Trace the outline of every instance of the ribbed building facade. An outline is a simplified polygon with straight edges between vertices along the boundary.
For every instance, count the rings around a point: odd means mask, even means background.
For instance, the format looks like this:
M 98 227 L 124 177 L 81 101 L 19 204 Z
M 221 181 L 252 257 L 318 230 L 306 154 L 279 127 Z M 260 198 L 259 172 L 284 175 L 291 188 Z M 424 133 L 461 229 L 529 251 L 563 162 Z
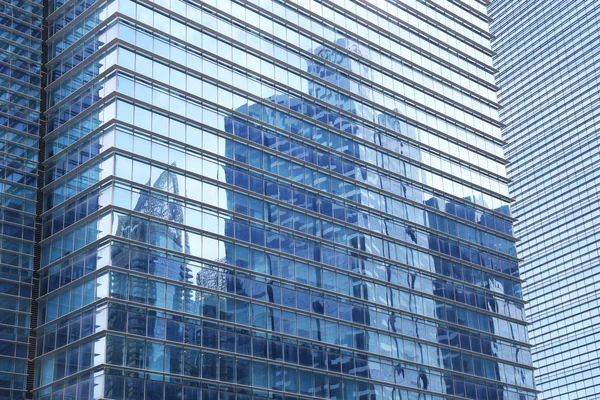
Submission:
M 39 217 L 41 254 L 36 265 L 36 313 L 31 394 L 36 399 L 239 399 L 427 399 L 532 400 L 536 398 L 508 190 L 485 1 L 312 1 L 50 0 L 46 3 L 47 27 L 41 187 Z
M 27 0 L 11 1 L 0 1 L 0 308 L 0 398 L 15 399 L 25 399 L 28 361 L 33 353 L 29 351 L 33 280 L 38 170 L 39 133 L 42 49 L 42 2 L 38 0 Z
M 516 235 L 522 239 L 518 246 L 519 254 L 524 260 L 521 266 L 522 277 L 527 281 L 523 291 L 528 304 L 528 319 L 532 324 L 529 330 L 537 386 L 542 392 L 541 399 L 600 399 L 600 318 L 598 294 L 600 289 L 600 168 L 600 124 L 598 104 L 600 67 L 600 3 L 596 1 L 577 1 L 567 2 L 551 0 L 523 1 L 494 0 L 489 9 L 494 21 L 490 28 L 496 37 L 492 47 L 499 54 L 494 58 L 500 92 L 502 122 L 506 124 L 502 136 L 508 143 L 506 148 L 511 194 L 517 200 L 513 210 L 519 221 L 515 226 Z

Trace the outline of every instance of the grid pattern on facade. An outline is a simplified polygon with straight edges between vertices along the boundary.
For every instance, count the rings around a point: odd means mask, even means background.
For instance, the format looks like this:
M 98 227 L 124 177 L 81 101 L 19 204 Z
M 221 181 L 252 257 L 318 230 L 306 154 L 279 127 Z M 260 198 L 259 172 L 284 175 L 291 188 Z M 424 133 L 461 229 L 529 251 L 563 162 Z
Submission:
M 455 3 L 328 1 L 101 1 L 50 1 L 47 130 L 45 147 L 38 340 L 36 352 L 35 398 L 178 399 L 486 399 L 535 399 L 535 394 L 505 171 L 485 7 L 478 1 Z
M 501 102 L 507 106 L 501 110 L 502 121 L 507 125 L 502 134 L 507 143 L 508 175 L 512 180 L 511 194 L 517 199 L 513 214 L 520 220 L 515 226 L 517 235 L 523 240 L 519 243 L 519 254 L 526 261 L 521 264 L 522 277 L 528 281 L 523 290 L 528 306 L 528 319 L 532 324 L 529 330 L 537 386 L 543 393 L 541 399 L 597 399 L 600 395 L 599 349 L 598 278 L 599 259 L 598 230 L 600 174 L 598 168 L 600 137 L 600 121 L 598 117 L 599 29 L 600 9 L 595 1 L 499 1 L 493 1 L 490 10 L 494 22 L 491 28 L 496 37 L 493 46 L 498 53 L 495 62 Z
M 25 397 L 27 375 L 34 248 L 34 236 L 36 205 L 38 142 L 38 122 L 40 107 L 42 37 L 41 32 L 42 10 L 41 1 L 0 1 L 0 202 L 0 394 L 0 398 L 21 399 Z

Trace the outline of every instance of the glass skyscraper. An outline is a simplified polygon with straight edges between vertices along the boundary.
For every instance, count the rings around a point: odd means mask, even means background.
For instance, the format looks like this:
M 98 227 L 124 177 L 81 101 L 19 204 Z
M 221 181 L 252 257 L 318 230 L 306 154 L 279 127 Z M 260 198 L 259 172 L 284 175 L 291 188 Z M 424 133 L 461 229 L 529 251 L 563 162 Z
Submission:
M 494 21 L 490 28 L 496 37 L 492 46 L 498 53 L 495 60 L 501 102 L 505 107 L 501 112 L 504 127 L 503 136 L 507 142 L 508 176 L 512 180 L 511 193 L 516 199 L 514 214 L 519 220 L 515 231 L 522 240 L 519 245 L 519 254 L 525 261 L 521 265 L 522 277 L 528 281 L 523 291 L 528 304 L 529 331 L 537 386 L 542 392 L 541 399 L 600 399 L 600 316 L 599 312 L 600 266 L 599 196 L 600 122 L 598 108 L 600 68 L 598 46 L 600 39 L 600 3 L 596 1 L 519 0 L 515 1 L 494 0 L 489 9 Z
M 532 400 L 536 397 L 507 186 L 485 1 L 316 1 L 48 0 L 41 152 L 42 181 L 37 186 L 34 161 L 30 200 L 40 186 L 39 228 L 40 255 L 24 271 L 35 270 L 32 363 L 30 388 L 34 399 L 174 399 L 187 400 L 424 399 Z M 2 355 L 3 372 L 19 353 Z M 29 308 L 29 292 L 20 292 Z
M 34 264 L 34 253 L 38 171 L 39 131 L 42 49 L 42 2 L 37 0 L 0 1 L 0 227 L 0 398 L 24 399 L 27 385 L 28 359 L 33 358 L 33 353 L 29 353 L 30 331 L 32 306 L 31 302 Z

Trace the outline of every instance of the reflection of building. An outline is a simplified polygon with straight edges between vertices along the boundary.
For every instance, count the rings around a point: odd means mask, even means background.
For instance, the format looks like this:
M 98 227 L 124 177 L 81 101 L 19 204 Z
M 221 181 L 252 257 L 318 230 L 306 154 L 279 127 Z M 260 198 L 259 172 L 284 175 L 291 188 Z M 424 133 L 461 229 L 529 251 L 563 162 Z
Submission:
M 448 312 L 445 307 L 444 300 L 455 300 L 457 293 L 454 288 L 454 285 L 450 284 L 448 280 L 443 278 L 439 278 L 432 281 L 432 290 L 438 296 L 439 300 L 436 300 L 436 311 L 439 318 L 443 318 L 443 315 Z M 460 264 L 447 260 L 442 259 L 438 257 L 433 258 L 435 272 L 446 277 L 461 278 L 456 270 L 460 268 Z M 464 343 L 459 332 L 451 332 L 447 329 L 443 328 L 437 328 L 436 336 L 441 343 L 448 344 L 454 343 L 467 350 L 471 349 L 470 343 Z M 461 291 L 460 295 L 464 296 L 466 304 L 477 304 L 480 300 L 474 292 L 470 291 Z M 496 300 L 492 294 L 487 294 L 484 299 L 487 310 L 497 312 L 498 308 Z M 493 354 L 494 341 L 483 341 L 481 352 L 488 354 Z M 457 214 L 456 208 L 463 207 L 459 204 L 450 202 L 445 205 L 444 210 L 453 215 Z M 463 314 L 458 313 L 454 316 L 461 325 L 468 325 L 468 318 L 466 313 Z M 487 325 L 492 327 L 491 332 L 495 334 L 493 314 L 484 318 Z M 434 197 L 424 202 L 429 206 L 440 210 L 439 204 Z M 435 238 L 430 238 L 430 243 L 429 247 L 446 253 L 448 249 L 438 249 L 440 245 L 431 245 Z M 444 380 L 447 387 L 451 387 L 454 383 L 451 376 L 446 376 Z M 482 281 L 484 287 L 491 290 L 497 291 L 498 288 L 494 288 L 490 287 L 491 281 Z M 438 213 L 428 212 L 428 219 L 434 219 L 439 218 Z M 495 362 L 492 367 L 499 373 L 499 367 Z M 490 399 L 500 400 L 504 397 L 495 396 Z M 446 363 L 451 367 L 453 361 L 447 359 Z M 485 221 L 477 221 L 484 226 Z M 498 385 L 498 389 L 502 390 L 502 385 Z M 466 260 L 472 262 L 475 260 Z M 502 289 L 499 293 L 503 293 Z
M 189 240 L 186 234 L 182 233 L 182 229 L 175 229 L 170 226 L 165 230 L 150 230 L 148 221 L 144 219 L 127 216 L 120 216 L 117 225 L 117 231 L 124 232 L 120 235 L 142 242 L 146 242 L 145 238 L 149 238 L 149 244 L 161 247 L 168 247 L 176 251 L 189 253 Z M 184 220 L 182 207 L 161 197 L 151 196 L 145 190 L 140 190 L 138 200 L 134 206 L 134 210 L 143 214 L 182 224 Z M 180 280 L 186 281 L 190 272 L 184 262 L 169 261 L 168 266 L 165 257 L 151 257 L 149 264 L 149 272 L 154 274 L 156 270 L 179 269 Z M 155 180 L 152 186 L 149 181 L 146 185 L 174 194 L 179 194 L 179 183 L 175 174 L 165 171 Z M 136 264 L 135 257 L 130 263 Z M 143 263 L 147 262 L 145 258 Z
M 128 234 L 124 235 L 138 241 L 145 242 L 146 240 L 139 238 L 147 238 L 150 234 L 150 244 L 163 247 L 166 246 L 168 241 L 171 248 L 180 252 L 189 252 L 189 239 L 178 230 L 170 229 L 166 232 L 148 232 L 148 223 L 129 223 L 128 218 L 124 218 L 118 221 L 118 230 L 129 230 Z M 151 196 L 143 191 L 141 191 L 133 210 L 147 215 L 182 224 L 184 223 L 183 209 L 173 202 L 169 202 L 166 198 L 162 198 L 155 196 Z M 152 186 L 149 181 L 146 185 L 152 187 L 174 194 L 179 195 L 179 183 L 175 174 L 165 171 L 156 179 Z
M 333 68 L 329 68 L 319 63 L 309 65 L 308 71 L 320 78 L 340 88 L 357 94 L 363 99 L 373 100 L 372 91 L 365 85 L 358 86 L 355 82 L 346 77 L 340 76 Z M 326 46 L 322 46 L 314 49 L 314 54 L 336 65 L 352 72 L 366 79 L 372 79 L 370 69 L 366 66 L 350 57 L 341 55 L 338 51 Z M 337 39 L 336 44 L 352 53 L 365 58 L 370 59 L 370 52 L 368 48 L 348 39 Z M 346 101 L 350 104 L 344 104 L 344 108 L 349 110 L 362 117 L 372 121 L 373 111 L 356 106 L 359 104 L 357 100 L 350 97 Z M 309 87 L 309 94 L 321 100 L 330 101 L 331 91 L 329 91 L 323 86 L 312 83 Z M 347 131 L 353 130 L 351 126 L 345 125 L 343 129 Z M 320 119 L 326 121 L 328 116 L 322 115 Z
M 225 279 L 226 275 L 219 269 L 214 267 L 210 268 L 203 268 L 198 272 L 196 274 L 195 282 L 199 287 L 222 291 L 226 290 L 227 283 Z M 219 262 L 226 262 L 225 258 L 215 261 Z
M 391 303 L 392 308 L 405 309 L 417 315 L 423 313 L 422 299 L 417 292 L 436 294 L 435 307 L 439 319 L 446 319 L 446 301 L 456 301 L 455 285 L 442 277 L 423 283 L 416 272 L 400 273 L 399 281 L 401 285 L 414 290 L 415 294 L 409 294 L 405 300 L 406 304 Z M 277 94 L 265 100 L 289 108 L 354 136 L 365 137 L 363 125 L 355 123 L 351 118 L 343 119 L 340 114 L 327 112 L 325 108 L 311 101 L 304 102 L 284 94 Z M 449 330 L 445 327 L 436 328 L 419 317 L 412 317 L 404 322 L 412 327 L 396 326 L 396 319 L 391 318 L 390 327 L 391 332 L 404 333 L 408 330 L 417 338 L 435 338 L 439 343 L 471 350 L 471 346 L 460 341 L 459 329 Z M 430 221 L 439 218 L 447 218 L 443 214 L 459 215 L 457 208 L 461 209 L 461 216 L 482 226 L 491 225 L 484 219 L 493 217 L 480 213 L 480 220 L 476 220 L 475 211 L 458 203 L 443 201 L 444 207 L 440 207 L 437 197 L 424 198 L 415 196 L 408 182 L 401 185 L 402 196 L 434 208 L 443 213 L 428 212 L 423 222 L 425 226 L 432 227 Z M 333 69 L 329 69 L 320 64 L 309 65 L 308 70 L 319 77 L 341 88 L 360 93 L 359 99 L 372 99 L 371 89 L 353 87 L 349 79 L 340 77 Z M 403 355 L 399 352 L 400 361 L 394 365 L 395 374 L 405 379 L 414 379 L 420 389 L 436 390 L 441 384 L 429 375 L 429 368 L 421 368 L 415 371 L 405 369 Z M 327 60 L 368 78 L 369 71 L 348 57 L 340 56 L 338 52 L 324 47 L 315 49 L 316 54 Z M 255 103 L 249 107 L 245 105 L 235 111 L 253 116 L 262 116 L 262 121 L 275 126 L 284 126 L 286 116 L 271 109 L 267 117 L 261 104 Z M 416 141 L 416 129 L 409 125 L 407 129 L 400 129 L 401 121 L 398 116 L 381 112 L 376 118 L 381 125 L 399 132 Z M 442 373 L 441 381 L 449 394 L 466 390 L 484 390 L 472 384 L 459 383 L 453 373 Z M 406 227 L 406 235 L 410 241 L 423 248 L 428 248 L 450 254 L 450 248 L 440 249 L 439 245 L 431 246 L 427 239 L 417 233 L 418 228 Z M 343 108 L 369 120 L 373 119 L 373 111 L 358 105 L 358 99 L 349 98 Z M 226 117 L 224 126 L 226 131 L 235 135 L 247 128 L 246 121 Z M 308 94 L 328 103 L 331 91 L 319 84 L 309 84 Z M 367 160 L 364 148 L 354 141 L 355 147 L 345 149 L 345 153 L 362 160 Z M 454 354 L 441 357 L 440 366 L 452 371 L 460 356 Z M 421 161 L 421 156 L 416 147 L 401 145 L 400 152 L 413 160 Z M 303 131 L 304 127 L 291 125 L 291 131 L 299 136 L 312 138 L 315 142 L 321 142 L 318 134 L 312 137 L 310 132 Z M 364 57 L 368 57 L 368 49 L 361 49 L 345 41 L 336 43 Z M 354 288 L 354 296 L 372 301 L 377 299 L 368 297 L 367 288 L 359 285 Z M 499 312 L 493 295 L 485 295 L 486 311 Z M 436 273 L 443 275 L 442 259 L 438 257 L 428 257 Z M 351 247 L 362 250 L 367 250 L 363 237 L 358 235 L 351 241 Z M 484 282 L 484 288 L 503 293 L 502 285 L 496 280 Z M 362 332 L 354 335 L 353 340 L 360 347 L 368 347 L 368 339 Z M 501 384 L 495 384 L 490 392 L 489 399 L 498 400 L 504 398 L 495 391 L 504 389 Z M 485 354 L 494 354 L 493 341 L 485 341 L 479 351 Z M 475 305 L 479 300 L 474 292 L 465 291 L 465 303 Z M 416 357 L 426 358 L 426 344 L 417 343 L 415 349 Z M 462 325 L 469 325 L 465 314 L 452 311 L 454 319 Z M 393 211 L 387 202 L 376 203 L 374 208 L 391 214 Z M 382 145 L 383 130 L 370 132 L 376 144 Z M 415 176 L 407 171 L 401 171 L 406 177 L 426 183 L 424 175 Z M 225 155 L 234 159 L 233 142 L 228 140 Z M 493 315 L 489 314 L 484 320 L 491 328 L 491 333 L 495 333 Z M 279 215 L 272 216 L 268 209 L 264 219 L 278 224 Z M 395 274 L 396 267 L 389 263 L 386 267 L 388 279 Z M 472 258 L 463 258 L 466 262 L 478 264 L 479 254 L 473 254 Z M 270 171 L 277 171 L 276 159 L 272 157 L 272 164 L 264 167 Z M 369 313 L 365 313 L 365 324 L 370 325 L 376 323 Z M 360 192 L 355 199 L 358 203 L 369 204 L 369 198 L 362 198 Z M 500 374 L 499 365 L 495 362 L 485 366 Z M 232 222 L 225 230 L 227 234 L 233 237 L 234 226 Z M 228 197 L 227 205 L 230 210 L 236 209 L 232 198 Z M 230 170 L 226 179 L 227 183 L 234 184 L 233 174 Z M 365 265 L 358 265 L 356 271 L 366 272 Z M 397 347 L 402 347 L 402 340 L 392 339 Z M 271 261 L 267 254 L 266 261 L 268 275 Z M 271 134 L 270 140 L 274 149 L 277 141 Z M 387 234 L 387 223 L 383 220 L 382 231 Z M 404 212 L 407 216 L 411 207 L 407 202 Z M 267 298 L 273 303 L 273 293 L 267 292 Z M 499 283 L 500 287 L 489 287 L 493 282 Z M 373 378 L 368 368 L 364 375 Z M 355 308 L 352 312 L 363 312 L 362 308 Z M 372 164 L 376 164 L 376 160 L 368 160 Z M 445 277 L 458 278 L 451 274 Z M 342 356 L 339 362 L 345 363 Z
M 119 215 L 116 230 L 120 236 L 129 238 L 138 242 L 147 242 L 152 246 L 165 247 L 181 252 L 189 253 L 189 241 L 187 235 L 179 229 L 168 227 L 164 230 L 151 229 L 147 219 L 133 217 L 129 215 Z M 168 271 L 168 276 L 172 279 L 177 277 L 179 281 L 188 281 L 191 277 L 191 270 L 184 261 L 173 258 L 169 259 L 158 256 L 152 256 L 148 257 L 147 253 L 140 253 L 125 251 L 118 247 L 113 247 L 112 259 L 117 260 L 121 257 L 131 257 L 129 267 L 132 270 L 148 271 L 151 275 L 158 276 Z M 163 197 L 151 196 L 147 189 L 140 189 L 137 201 L 133 208 L 136 212 L 163 220 L 184 224 L 183 208 Z M 179 183 L 176 175 L 165 170 L 156 179 L 153 184 L 149 181 L 146 186 L 179 195 Z M 129 292 L 131 298 L 144 298 L 148 297 L 157 298 L 163 295 L 156 285 L 131 285 Z M 128 349 L 128 357 L 132 359 L 147 357 L 164 357 L 158 353 L 154 354 L 153 348 L 134 347 Z M 153 318 L 146 323 L 148 331 L 160 331 L 165 329 L 160 320 Z M 172 304 L 173 308 L 184 309 L 185 299 L 180 296 L 174 295 L 166 301 Z M 128 324 L 143 327 L 141 333 L 145 331 L 146 319 L 141 319 L 141 314 L 130 319 Z M 128 292 L 127 287 L 114 287 L 110 289 L 117 293 L 124 293 Z M 109 340 L 109 351 L 122 351 L 119 349 L 111 349 Z M 170 360 L 171 364 L 178 361 Z
M 348 2 L 329 9 L 331 2 L 275 2 L 206 4 L 186 3 L 188 19 L 170 18 L 184 10 L 174 4 L 167 14 L 142 2 L 123 0 L 96 13 L 96 3 L 85 4 L 86 15 L 108 15 L 116 9 L 130 16 L 93 29 L 95 19 L 74 18 L 64 29 L 83 21 L 83 34 L 120 38 L 100 48 L 63 49 L 70 66 L 93 53 L 93 59 L 62 78 L 64 82 L 48 88 L 48 93 L 66 94 L 102 60 L 119 63 L 116 75 L 94 76 L 95 97 L 83 86 L 48 113 L 57 143 L 66 143 L 64 171 L 51 175 L 43 190 L 57 219 L 44 243 L 44 254 L 83 254 L 92 261 L 84 279 L 92 296 L 85 309 L 77 300 L 77 285 L 67 273 L 72 266 L 57 256 L 47 267 L 60 284 L 41 301 L 65 313 L 50 325 L 70 326 L 74 313 L 106 305 L 88 338 L 57 344 L 60 336 L 51 331 L 35 362 L 43 378 L 35 391 L 39 400 L 60 398 L 153 399 L 304 399 L 367 400 L 461 398 L 534 400 L 532 386 L 518 377 L 531 371 L 526 359 L 511 356 L 516 352 L 527 352 L 524 336 L 511 337 L 506 328 L 521 330 L 524 321 L 506 317 L 519 300 L 512 297 L 519 282 L 508 274 L 500 276 L 506 294 L 464 271 L 498 277 L 499 269 L 483 263 L 475 248 L 500 254 L 506 239 L 497 240 L 496 220 L 511 221 L 494 210 L 509 200 L 489 188 L 505 186 L 503 178 L 487 178 L 486 166 L 498 167 L 500 142 L 493 138 L 497 127 L 492 92 L 487 33 L 462 14 L 481 15 L 474 2 L 461 2 L 460 19 L 449 7 L 434 25 L 439 10 L 417 2 L 407 9 L 386 2 L 387 13 L 364 2 Z M 76 201 L 97 188 L 88 188 L 84 137 L 92 124 L 117 119 L 118 130 L 107 137 L 99 173 L 115 207 L 103 210 L 85 205 L 70 231 L 104 213 L 108 219 L 98 219 L 106 234 L 73 251 L 63 239 L 61 223 L 69 218 L 59 207 L 66 193 Z M 83 342 L 81 355 L 98 363 L 68 370 L 61 358 Z M 110 263 L 96 264 L 94 241 L 111 251 Z M 62 26 L 56 9 L 47 23 Z M 133 174 L 122 174 L 122 165 L 132 165 Z M 378 21 L 378 27 L 363 25 L 364 21 Z M 131 24 L 137 15 L 145 24 Z M 447 44 L 435 39 L 452 36 Z

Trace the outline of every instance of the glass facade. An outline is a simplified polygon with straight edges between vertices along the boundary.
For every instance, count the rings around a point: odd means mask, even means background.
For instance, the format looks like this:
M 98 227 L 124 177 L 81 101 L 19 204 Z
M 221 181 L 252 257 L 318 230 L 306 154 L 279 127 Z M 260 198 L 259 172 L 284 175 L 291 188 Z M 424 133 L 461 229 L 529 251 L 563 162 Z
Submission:
M 34 398 L 42 400 L 67 399 L 279 399 L 427 399 L 531 400 L 536 398 L 507 185 L 485 3 L 475 0 L 460 2 L 316 1 L 49 0 L 48 5 L 48 74 L 38 313 Z
M 541 399 L 600 399 L 600 330 L 598 290 L 600 286 L 600 253 L 598 223 L 600 212 L 598 205 L 600 173 L 598 168 L 600 137 L 600 121 L 598 109 L 598 85 L 600 66 L 597 45 L 600 38 L 600 9 L 596 1 L 516 1 L 494 0 L 489 9 L 494 21 L 490 28 L 496 37 L 492 47 L 499 53 L 495 58 L 501 103 L 507 107 L 502 109 L 503 137 L 507 141 L 508 175 L 512 180 L 511 193 L 516 199 L 514 214 L 519 220 L 515 231 L 522 240 L 519 244 L 519 255 L 526 260 L 521 265 L 522 277 L 528 281 L 523 290 L 528 306 L 528 318 L 532 323 L 529 329 L 537 386 L 543 393 Z
M 32 303 L 32 290 L 38 169 L 40 100 L 41 96 L 42 32 L 42 5 L 40 0 L 0 1 L 0 229 L 0 399 L 24 399 L 26 393 L 29 350 Z

